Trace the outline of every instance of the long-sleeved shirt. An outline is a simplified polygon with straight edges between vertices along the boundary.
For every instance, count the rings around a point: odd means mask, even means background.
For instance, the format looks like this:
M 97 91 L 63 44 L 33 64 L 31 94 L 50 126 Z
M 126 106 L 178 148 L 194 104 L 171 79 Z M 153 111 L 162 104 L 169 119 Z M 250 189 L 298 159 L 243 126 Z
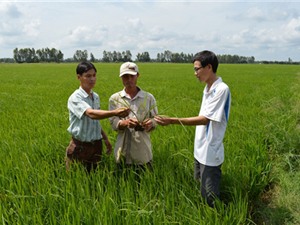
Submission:
M 129 95 L 123 90 L 114 94 L 110 97 L 109 104 L 109 109 L 112 110 L 116 108 L 130 106 L 131 111 L 127 118 L 120 118 L 116 116 L 109 118 L 111 125 L 114 130 L 118 132 L 117 140 L 115 144 L 114 153 L 117 163 L 124 159 L 126 164 L 145 164 L 151 161 L 153 157 L 152 152 L 152 147 L 150 137 L 150 133 L 145 131 L 141 131 L 126 127 L 126 128 L 122 130 L 118 126 L 121 120 L 131 118 L 135 118 L 141 122 L 148 118 L 152 118 L 158 113 L 156 105 L 156 101 L 153 95 L 140 89 L 135 97 L 131 99 Z

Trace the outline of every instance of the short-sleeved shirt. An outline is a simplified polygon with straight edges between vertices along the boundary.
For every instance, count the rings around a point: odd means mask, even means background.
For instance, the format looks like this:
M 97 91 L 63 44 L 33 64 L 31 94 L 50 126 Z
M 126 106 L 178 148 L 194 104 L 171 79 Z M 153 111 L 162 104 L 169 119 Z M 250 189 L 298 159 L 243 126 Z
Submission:
M 118 132 L 117 140 L 116 141 L 114 150 L 114 154 L 117 162 L 119 161 L 120 154 L 124 156 L 126 164 L 145 164 L 151 161 L 153 157 L 152 152 L 152 147 L 150 137 L 150 133 L 145 131 L 137 131 L 133 128 L 128 128 L 128 127 L 123 130 L 118 129 L 118 126 L 121 120 L 125 119 L 138 117 L 137 119 L 142 121 L 148 118 L 153 118 L 157 113 L 156 101 L 153 95 L 140 89 L 138 93 L 135 97 L 131 99 L 129 95 L 123 90 L 114 94 L 110 97 L 109 104 L 109 109 L 112 110 L 116 108 L 123 107 L 129 104 L 131 109 L 134 113 L 130 112 L 127 118 L 120 118 L 116 116 L 109 118 L 112 128 Z
M 223 140 L 225 133 L 229 116 L 231 100 L 231 97 L 229 87 L 224 83 L 220 77 L 212 85 L 209 91 L 207 91 L 207 84 L 204 90 L 203 95 L 202 102 L 199 115 L 203 116 L 209 119 L 209 123 L 205 126 L 201 125 L 196 126 L 196 131 L 194 145 L 194 156 L 196 160 L 202 164 L 209 166 L 218 166 L 222 164 L 224 160 L 224 151 Z
M 91 119 L 91 118 L 85 115 L 85 111 L 90 108 L 95 109 L 100 109 L 100 99 L 97 93 L 92 92 L 92 97 L 87 93 L 80 87 L 76 90 L 75 90 L 68 100 L 69 119 L 70 125 L 67 130 L 74 138 L 79 140 L 83 142 L 89 142 L 102 139 L 101 130 L 101 126 L 98 120 Z

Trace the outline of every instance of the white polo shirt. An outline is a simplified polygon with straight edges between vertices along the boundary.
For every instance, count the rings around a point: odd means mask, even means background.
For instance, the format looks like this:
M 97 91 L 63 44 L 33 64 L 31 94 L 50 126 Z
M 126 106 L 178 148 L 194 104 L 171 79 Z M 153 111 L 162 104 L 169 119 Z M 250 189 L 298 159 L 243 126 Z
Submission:
M 211 121 L 206 125 L 200 125 L 196 126 L 196 129 L 194 145 L 194 156 L 196 160 L 202 164 L 209 166 L 218 166 L 224 162 L 224 151 L 223 140 L 225 133 L 229 116 L 231 101 L 231 97 L 229 88 L 222 80 L 220 76 L 213 84 L 207 93 L 207 84 L 204 88 L 202 102 L 199 115 L 203 116 L 209 119 Z

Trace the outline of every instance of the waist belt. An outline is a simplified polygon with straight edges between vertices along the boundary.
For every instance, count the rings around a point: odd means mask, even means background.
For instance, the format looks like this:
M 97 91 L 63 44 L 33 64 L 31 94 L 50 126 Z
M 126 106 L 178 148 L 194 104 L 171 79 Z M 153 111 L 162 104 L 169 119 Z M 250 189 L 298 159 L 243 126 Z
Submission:
M 90 141 L 91 142 L 83 142 L 73 137 L 72 138 L 73 140 L 76 145 L 88 146 L 93 145 L 99 144 L 99 141 L 101 144 L 102 140 L 102 139 Z

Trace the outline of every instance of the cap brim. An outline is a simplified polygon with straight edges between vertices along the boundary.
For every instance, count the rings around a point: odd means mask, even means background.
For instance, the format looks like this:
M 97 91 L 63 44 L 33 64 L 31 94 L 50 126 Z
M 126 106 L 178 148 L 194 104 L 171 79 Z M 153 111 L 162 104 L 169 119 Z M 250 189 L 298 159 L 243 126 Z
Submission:
M 125 71 L 118 76 L 120 77 L 126 74 L 135 75 L 137 75 L 137 72 L 133 71 Z

